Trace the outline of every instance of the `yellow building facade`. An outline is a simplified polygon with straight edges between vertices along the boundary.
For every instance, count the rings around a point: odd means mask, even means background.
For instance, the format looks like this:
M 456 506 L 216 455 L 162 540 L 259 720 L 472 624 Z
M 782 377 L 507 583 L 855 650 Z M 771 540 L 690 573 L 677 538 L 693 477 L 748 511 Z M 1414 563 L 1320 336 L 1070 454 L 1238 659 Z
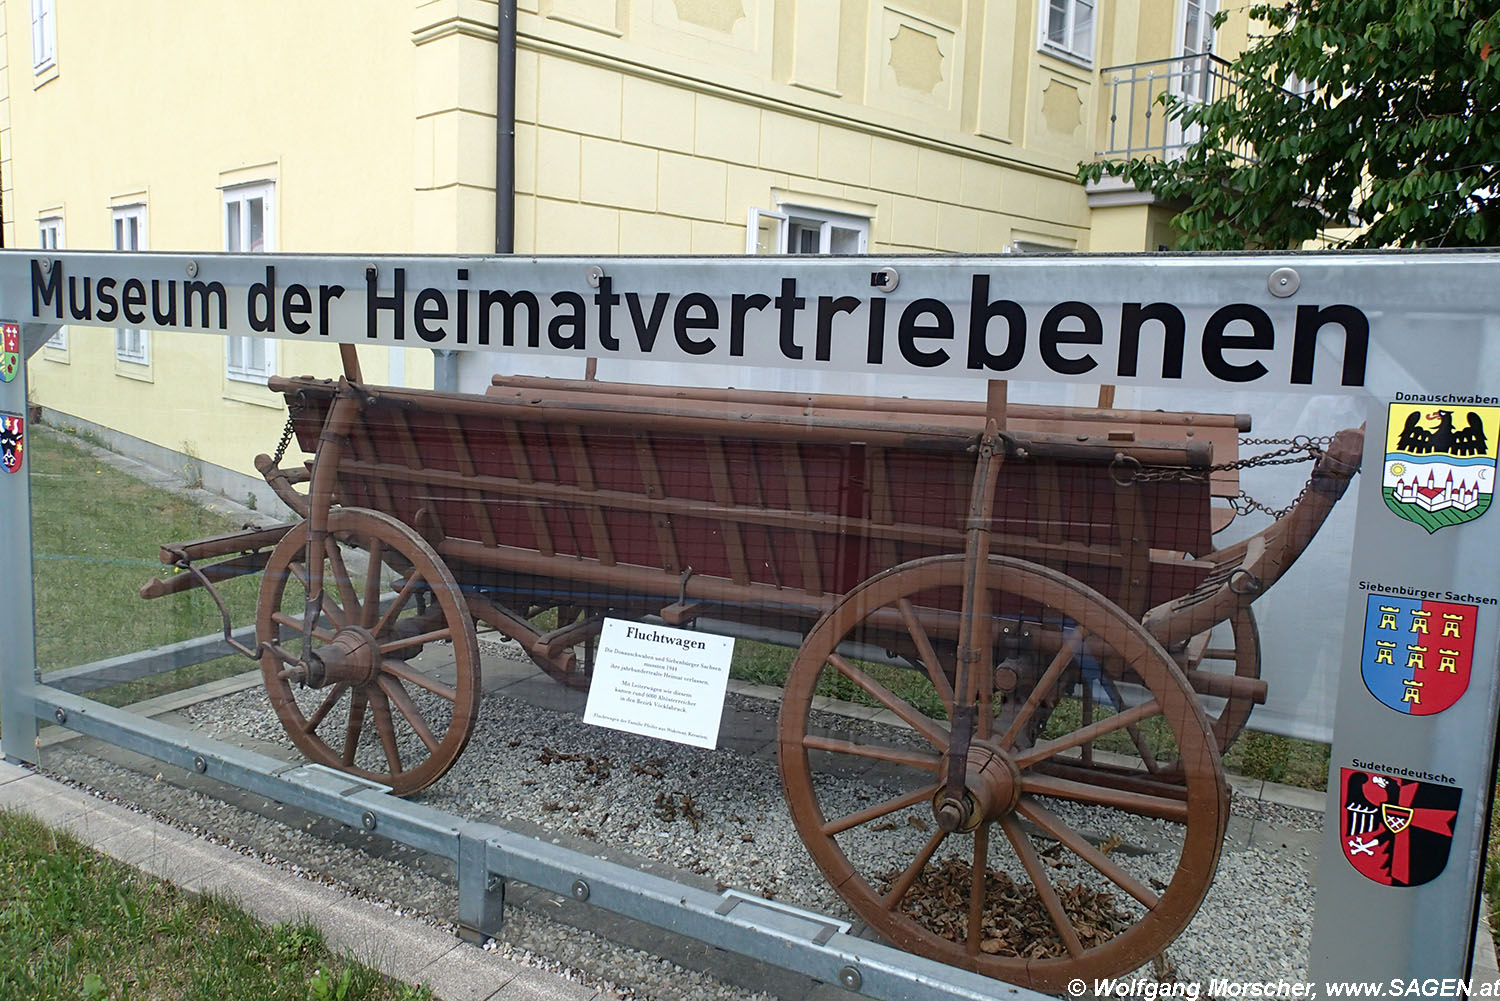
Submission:
M 518 254 L 969 253 L 1156 250 L 1167 244 L 1167 210 L 1134 191 L 1086 191 L 1075 172 L 1149 107 L 1149 86 L 1197 86 L 1181 57 L 1203 50 L 1214 0 L 519 0 L 514 58 L 513 248 Z M 0 149 L 5 246 L 212 252 L 491 253 L 495 248 L 498 135 L 499 5 L 487 0 L 340 0 L 217 5 L 180 0 L 126 6 L 98 0 L 4 0 Z M 198 473 L 235 495 L 256 453 L 274 448 L 285 410 L 264 385 L 266 375 L 339 370 L 331 347 L 70 326 L 29 362 L 33 400 L 58 422 L 118 432 L 117 447 L 202 460 Z M 428 350 L 362 351 L 366 378 L 409 386 L 442 383 Z M 1219 39 L 1244 39 L 1246 28 L 1232 17 Z M 1119 70 L 1161 60 L 1162 70 Z

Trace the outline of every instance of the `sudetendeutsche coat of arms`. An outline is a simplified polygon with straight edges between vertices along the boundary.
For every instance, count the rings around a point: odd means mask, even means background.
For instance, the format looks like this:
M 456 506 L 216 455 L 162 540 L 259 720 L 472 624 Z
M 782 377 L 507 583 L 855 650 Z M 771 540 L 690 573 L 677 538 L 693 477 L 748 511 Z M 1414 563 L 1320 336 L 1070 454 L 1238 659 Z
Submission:
M 1494 488 L 1497 452 L 1500 443 L 1500 407 L 1465 406 L 1452 409 L 1405 404 L 1390 405 L 1383 479 L 1383 496 L 1388 507 L 1399 516 L 1420 525 L 1429 533 L 1477 519 L 1490 507 Z

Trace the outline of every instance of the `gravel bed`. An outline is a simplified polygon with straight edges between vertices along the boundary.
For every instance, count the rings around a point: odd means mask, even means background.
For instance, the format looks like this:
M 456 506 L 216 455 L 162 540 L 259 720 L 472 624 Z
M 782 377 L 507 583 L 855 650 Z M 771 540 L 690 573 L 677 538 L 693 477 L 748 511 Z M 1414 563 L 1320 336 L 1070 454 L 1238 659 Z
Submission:
M 454 769 L 419 800 L 445 812 L 500 824 L 535 825 L 613 858 L 642 859 L 679 870 L 685 879 L 706 887 L 733 887 L 847 920 L 856 918 L 822 878 L 790 824 L 773 755 L 776 704 L 731 694 L 725 706 L 740 728 L 757 726 L 769 744 L 749 754 L 729 748 L 707 751 L 585 725 L 577 715 L 534 706 L 500 694 L 486 694 L 470 744 Z M 1197 917 L 1152 973 L 1205 982 L 1211 975 L 1243 980 L 1302 979 L 1315 890 L 1308 879 L 1321 818 L 1303 811 L 1235 796 L 1234 814 L 1255 820 L 1251 845 L 1231 833 L 1216 879 Z M 1164 885 L 1176 867 L 1172 824 L 1056 801 L 1051 808 L 1075 828 L 1121 846 L 1111 857 L 1142 881 Z M 257 689 L 192 708 L 185 715 L 212 734 L 286 744 L 284 733 Z M 611 953 L 603 963 L 586 964 L 645 997 L 734 997 L 735 993 L 682 993 L 681 974 L 673 968 L 667 984 L 651 984 L 643 956 Z M 915 808 L 911 820 L 843 847 L 852 858 L 911 858 L 929 834 Z M 818 786 L 828 816 L 885 798 L 864 778 L 841 775 Z M 1138 906 L 1064 851 L 1060 867 L 1082 884 L 1115 893 L 1126 911 Z M 833 716 L 815 722 L 847 732 L 891 731 L 872 723 Z M 991 864 L 1019 876 L 1023 871 L 1008 853 L 991 852 Z M 573 942 L 559 941 L 547 954 L 568 965 Z M 605 944 L 589 943 L 582 955 L 597 959 Z

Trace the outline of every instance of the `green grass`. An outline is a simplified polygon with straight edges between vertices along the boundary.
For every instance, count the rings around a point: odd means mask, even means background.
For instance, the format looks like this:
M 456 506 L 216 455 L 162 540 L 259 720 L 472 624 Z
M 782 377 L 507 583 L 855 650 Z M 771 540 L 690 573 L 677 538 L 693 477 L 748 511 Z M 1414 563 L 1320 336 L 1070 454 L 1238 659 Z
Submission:
M 332 956 L 316 927 L 306 923 L 266 927 L 233 905 L 213 897 L 198 897 L 106 858 L 23 814 L 0 811 L 0 997 L 47 1001 L 161 999 L 192 1001 L 429 1001 L 431 992 L 387 979 L 374 970 Z
M 44 672 L 221 631 L 221 621 L 215 605 L 202 590 L 146 601 L 137 591 L 148 578 L 169 573 L 156 557 L 161 544 L 235 531 L 241 526 L 175 494 L 148 485 L 106 465 L 62 433 L 37 426 L 29 437 L 30 454 L 37 661 Z M 93 694 L 99 701 L 120 705 L 245 671 L 254 665 L 247 658 L 229 657 Z M 253 623 L 258 575 L 220 585 L 235 627 Z

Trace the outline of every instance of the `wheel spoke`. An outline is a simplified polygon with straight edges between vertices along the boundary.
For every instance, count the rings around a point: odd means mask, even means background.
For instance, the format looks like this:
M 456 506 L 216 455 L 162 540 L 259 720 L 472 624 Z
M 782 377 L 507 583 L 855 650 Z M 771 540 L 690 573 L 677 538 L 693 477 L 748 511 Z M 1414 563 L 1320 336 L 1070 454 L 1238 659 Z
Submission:
M 382 675 L 376 680 L 380 690 L 386 695 L 392 706 L 404 716 L 418 737 L 430 752 L 436 752 L 440 743 L 433 735 L 426 721 L 397 678 Z
M 398 746 L 390 705 L 384 693 L 377 688 L 369 690 L 369 701 L 374 716 L 376 727 L 392 777 L 398 776 L 403 770 L 402 761 Z
M 1016 740 L 1048 692 L 1055 688 L 1065 668 L 1070 662 L 1083 640 L 1083 627 L 1075 626 L 1066 639 L 999 741 L 999 745 L 1007 750 L 1013 747 Z
M 928 840 L 910 866 L 903 872 L 901 876 L 882 899 L 882 904 L 886 910 L 892 912 L 896 911 L 934 853 L 949 833 L 939 828 Z
M 410 684 L 417 686 L 450 702 L 457 702 L 457 693 L 455 689 L 424 674 L 413 669 L 404 661 L 393 658 L 384 658 L 382 664 L 382 671 Z
M 937 690 L 950 719 L 953 717 L 955 699 L 951 683 L 944 673 L 942 663 L 926 632 L 916 615 L 909 599 L 901 598 L 898 607 L 909 634 L 916 646 L 922 663 Z
M 280 625 L 288 627 L 299 634 L 303 631 L 304 625 L 303 621 L 292 617 L 282 612 L 278 611 L 272 613 L 272 619 Z M 316 639 L 326 642 L 331 641 L 333 635 L 330 631 L 314 628 L 312 636 Z
M 423 582 L 420 575 L 413 573 L 406 581 L 399 593 L 374 626 L 370 627 L 371 632 L 378 637 L 387 629 L 399 614 L 407 602 Z
M 1182 800 L 1166 796 L 1113 788 L 1086 782 L 1039 774 L 1034 772 L 1023 773 L 1021 784 L 1024 793 L 1047 796 L 1077 802 L 1105 806 L 1186 824 L 1188 817 L 1187 804 Z
M 1093 683 L 1085 677 L 1082 684 L 1081 709 L 1081 720 L 1084 727 L 1091 725 L 1094 721 Z M 1081 748 L 1081 759 L 1086 764 L 1093 764 L 1093 745 L 1091 741 L 1083 744 Z
M 974 847 L 969 904 L 968 927 L 965 945 L 967 953 L 972 956 L 978 955 L 983 935 L 983 922 L 987 892 L 988 864 L 989 823 L 981 823 L 974 833 Z
M 360 623 L 366 628 L 373 626 L 379 612 L 381 588 L 380 581 L 383 564 L 383 544 L 380 539 L 375 538 L 370 541 L 368 552 L 369 557 L 364 587 L 364 598 Z
M 396 651 L 423 644 L 451 639 L 452 635 L 451 629 L 445 628 L 431 631 L 414 636 L 380 644 L 380 652 L 384 655 L 390 654 Z
M 338 682 L 329 692 L 313 715 L 306 720 L 303 725 L 303 733 L 312 734 L 327 715 L 331 711 L 348 688 L 347 683 Z
M 827 823 L 820 829 L 825 836 L 833 836 L 924 801 L 929 800 L 943 787 L 939 784 L 932 784 L 917 789 L 909 793 L 882 802 L 857 812 Z
M 1160 767 L 1148 743 L 1133 722 L 1126 726 L 1127 732 L 1135 746 L 1148 772 L 1154 774 L 1160 772 Z M 1121 711 L 1125 703 L 1117 687 L 1111 679 L 1101 674 L 1101 679 L 1116 708 L 1117 713 L 1124 715 Z
M 1023 797 L 1017 806 L 1017 812 L 1057 840 L 1088 864 L 1150 910 L 1159 904 L 1159 897 L 1111 860 L 1106 855 L 1071 828 L 1062 819 L 1028 797 Z
M 836 739 L 807 735 L 802 738 L 802 745 L 808 749 L 826 751 L 900 764 L 936 773 L 940 766 L 940 757 L 915 751 L 872 745 L 864 745 Z
M 357 621 L 361 605 L 355 590 L 339 544 L 333 536 L 329 535 L 324 541 L 324 545 L 339 595 L 350 621 Z
M 1083 954 L 1083 946 L 1057 895 L 1056 891 L 1045 873 L 1044 867 L 1029 836 L 1010 816 L 1002 816 L 998 821 L 1013 846 L 1068 952 L 1075 959 Z
M 353 766 L 363 724 L 367 703 L 366 689 L 356 688 L 353 692 L 346 730 L 345 743 L 341 759 L 345 767 Z
M 890 691 L 869 675 L 837 653 L 830 653 L 828 660 L 837 670 L 905 722 L 941 751 L 946 751 L 950 743 L 950 733 L 942 726 Z
M 1027 751 L 1016 756 L 1014 760 L 1017 767 L 1023 769 L 1068 749 L 1089 743 L 1107 734 L 1123 728 L 1134 729 L 1135 722 L 1159 713 L 1161 708 L 1154 700 L 1082 727 L 1061 737 L 1039 743 Z

